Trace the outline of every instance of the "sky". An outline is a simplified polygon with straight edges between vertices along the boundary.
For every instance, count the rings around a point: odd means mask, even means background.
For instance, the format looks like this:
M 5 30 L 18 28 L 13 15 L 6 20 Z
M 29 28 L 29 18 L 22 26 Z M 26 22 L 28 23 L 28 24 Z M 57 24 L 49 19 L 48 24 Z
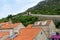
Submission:
M 25 11 L 29 8 L 34 6 L 39 2 L 43 0 L 0 0 L 0 19 L 6 17 L 10 14 L 15 15 L 17 14 Z

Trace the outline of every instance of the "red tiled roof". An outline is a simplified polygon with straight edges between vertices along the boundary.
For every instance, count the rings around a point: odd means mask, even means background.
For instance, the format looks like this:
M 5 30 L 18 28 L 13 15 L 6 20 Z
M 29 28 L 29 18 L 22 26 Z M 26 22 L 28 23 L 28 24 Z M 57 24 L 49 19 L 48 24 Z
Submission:
M 5 39 L 8 40 L 10 40 L 10 38 Z
M 29 24 L 26 28 L 32 28 L 33 24 Z
M 0 32 L 0 38 L 4 36 L 9 34 L 9 32 Z
M 41 29 L 39 28 L 21 28 L 21 30 L 20 30 L 18 35 L 16 35 L 18 36 L 13 39 L 14 40 L 33 40 L 37 35 Z M 6 40 L 11 40 L 9 38 Z
M 22 28 L 20 31 L 19 35 L 13 40 L 18 40 L 16 39 L 21 40 L 33 40 L 39 32 L 40 30 L 40 28 Z
M 0 25 L 1 29 L 0 30 L 7 30 L 7 29 L 10 30 L 8 29 L 16 27 L 21 23 L 15 23 L 13 24 L 6 22 L 2 23 L 0 23 Z M 0 37 L 2 37 L 8 34 L 9 36 L 8 32 L 0 32 Z M 10 38 L 6 39 L 9 40 L 9 39 Z
M 1 24 L 1 28 L 12 28 L 18 26 L 20 23 L 11 24 L 7 22 L 3 23 L 0 23 Z

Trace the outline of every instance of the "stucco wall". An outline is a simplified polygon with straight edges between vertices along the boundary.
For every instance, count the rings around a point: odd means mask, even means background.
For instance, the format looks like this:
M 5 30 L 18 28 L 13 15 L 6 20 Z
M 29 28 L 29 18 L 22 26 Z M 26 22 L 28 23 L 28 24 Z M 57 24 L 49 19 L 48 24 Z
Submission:
M 38 35 L 33 39 L 36 40 L 48 40 L 47 37 L 42 30 L 38 33 Z
M 14 32 L 18 32 L 21 28 L 25 28 L 25 27 L 21 22 L 19 26 L 18 24 L 18 26 L 14 28 Z
M 55 30 L 56 28 L 54 23 L 53 22 L 52 20 L 49 26 L 50 37 L 52 34 L 52 32 L 57 32 Z

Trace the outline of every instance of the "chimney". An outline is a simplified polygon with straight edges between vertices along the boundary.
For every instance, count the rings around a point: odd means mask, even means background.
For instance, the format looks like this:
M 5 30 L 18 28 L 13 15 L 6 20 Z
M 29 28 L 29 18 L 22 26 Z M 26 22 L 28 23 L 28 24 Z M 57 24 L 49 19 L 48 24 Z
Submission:
M 12 21 L 10 17 L 9 20 L 9 24 L 12 24 Z
M 0 24 L 0 28 L 2 28 L 2 24 Z

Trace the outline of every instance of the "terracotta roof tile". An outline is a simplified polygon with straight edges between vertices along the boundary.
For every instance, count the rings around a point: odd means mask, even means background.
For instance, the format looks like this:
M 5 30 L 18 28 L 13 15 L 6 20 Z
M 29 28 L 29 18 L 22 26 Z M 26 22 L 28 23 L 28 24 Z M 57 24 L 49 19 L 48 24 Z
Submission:
M 5 39 L 8 40 L 10 40 L 10 38 Z
M 33 24 L 29 24 L 26 28 L 32 28 Z
M 33 40 L 39 32 L 41 29 L 39 28 L 32 28 L 32 24 L 30 24 L 25 28 L 21 28 L 18 35 L 17 34 L 17 38 L 16 36 L 13 40 Z M 11 40 L 9 38 L 5 40 Z
M 7 22 L 3 22 L 5 23 L 0 23 L 0 25 L 1 29 L 0 30 L 7 30 L 7 29 L 10 30 L 8 29 L 16 27 L 21 23 L 17 23 L 11 24 Z M 8 34 L 9 36 L 8 32 L 0 32 L 0 38 Z M 6 40 L 11 40 L 9 38 Z
M 41 29 L 39 28 L 21 28 L 21 30 L 20 30 L 18 35 L 16 35 L 18 36 L 13 39 L 14 40 L 33 40 L 37 35 Z M 6 40 L 11 40 L 9 38 Z
M 0 38 L 6 35 L 9 35 L 9 32 L 0 32 Z
M 10 24 L 7 22 L 3 23 L 0 23 L 1 24 L 1 28 L 12 28 L 17 26 L 21 23 Z

